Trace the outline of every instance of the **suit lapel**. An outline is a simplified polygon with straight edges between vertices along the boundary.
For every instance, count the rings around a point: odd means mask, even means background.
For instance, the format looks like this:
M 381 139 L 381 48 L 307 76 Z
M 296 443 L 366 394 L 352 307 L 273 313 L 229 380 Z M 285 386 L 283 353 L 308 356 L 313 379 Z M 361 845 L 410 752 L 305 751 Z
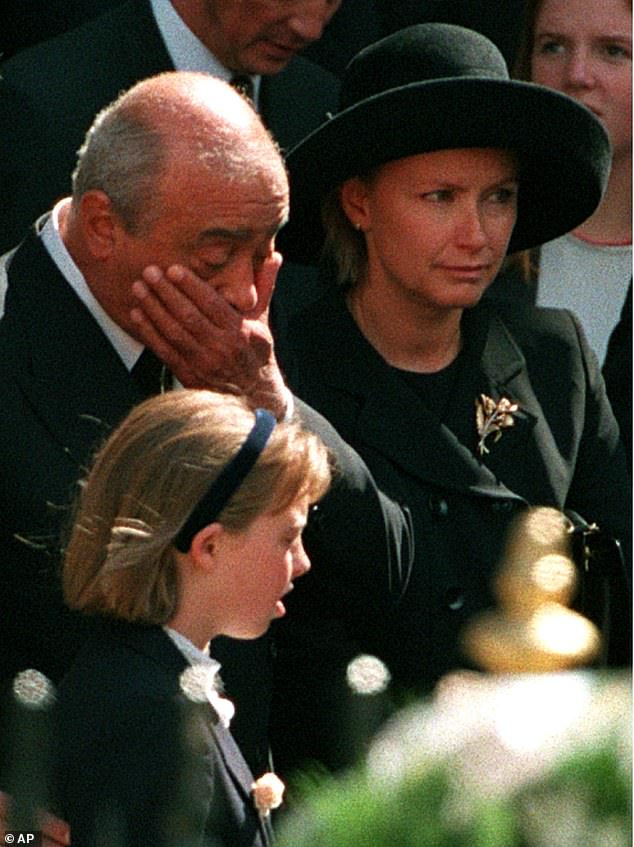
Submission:
M 102 331 L 53 263 L 36 234 L 32 233 L 15 255 L 9 269 L 4 329 L 9 333 L 11 346 L 20 351 L 20 361 L 16 366 L 15 374 L 22 390 L 38 416 L 43 420 L 52 437 L 79 463 L 83 462 L 94 446 L 141 398 L 135 385 L 123 363 Z
M 323 324 L 315 327 L 314 337 L 328 338 L 328 351 L 322 351 L 323 374 L 327 385 L 356 398 L 359 403 L 359 413 L 350 437 L 354 443 L 363 443 L 380 453 L 409 474 L 416 476 L 425 483 L 491 496 L 516 497 L 455 433 L 452 424 L 460 423 L 459 435 L 468 427 L 471 440 L 475 447 L 475 393 L 471 386 L 466 413 L 464 400 L 460 407 L 453 407 L 440 425 L 436 416 L 424 404 L 413 389 L 390 368 L 362 336 L 348 312 L 339 293 L 331 297 L 327 308 L 322 302 L 319 311 Z M 505 372 L 515 372 L 521 365 L 516 351 L 512 349 L 513 366 L 505 365 Z M 463 382 L 473 380 L 473 374 L 464 374 L 459 378 Z M 482 390 L 490 388 L 487 380 Z
M 99 75 L 99 85 L 110 100 L 116 97 L 118 92 L 129 87 L 138 81 L 167 70 L 173 70 L 174 66 L 156 23 L 149 0 L 128 0 L 109 9 L 93 22 L 89 21 L 83 28 L 86 47 L 95 42 L 100 45 L 109 44 L 112 52 L 112 60 L 109 65 L 101 69 Z
M 220 722 L 210 717 L 209 722 L 210 729 L 215 739 L 220 756 L 237 789 L 247 805 L 253 809 L 253 813 L 257 815 L 260 831 L 265 845 L 270 845 L 272 836 L 270 817 L 262 818 L 255 808 L 251 790 L 253 776 L 232 735 Z
M 180 692 L 179 681 L 180 674 L 188 667 L 188 662 L 161 627 L 132 625 L 119 621 L 109 621 L 105 625 L 110 633 L 127 644 L 132 649 L 143 654 L 155 663 L 164 672 L 175 695 Z M 269 820 L 260 818 L 255 809 L 251 795 L 251 787 L 253 776 L 231 733 L 221 724 L 215 711 L 211 705 L 205 702 L 200 704 L 200 711 L 207 729 L 212 737 L 218 754 L 229 776 L 245 804 L 257 817 L 264 845 L 271 844 L 271 829 Z
M 489 385 L 493 399 L 505 396 L 518 404 L 519 408 L 513 427 L 504 431 L 499 440 L 490 444 L 490 451 L 485 461 L 495 475 L 505 479 L 530 502 L 552 502 L 552 492 L 561 490 L 561 480 L 570 478 L 570 470 L 548 422 L 548 418 L 534 390 L 535 379 L 528 371 L 525 358 L 509 333 L 505 323 L 488 303 L 482 306 L 480 320 L 486 320 L 488 329 L 481 359 L 483 382 Z

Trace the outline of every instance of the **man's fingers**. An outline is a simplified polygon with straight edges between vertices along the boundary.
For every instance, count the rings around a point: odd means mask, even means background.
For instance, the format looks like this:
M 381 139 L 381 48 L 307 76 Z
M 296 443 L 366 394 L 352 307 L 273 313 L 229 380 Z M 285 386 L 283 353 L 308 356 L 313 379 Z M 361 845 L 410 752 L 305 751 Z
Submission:
M 141 309 L 132 309 L 131 318 L 136 326 L 136 335 L 145 345 L 154 351 L 161 361 L 165 363 L 174 376 L 184 385 L 193 387 L 197 381 L 196 376 L 189 363 L 187 355 L 180 352 L 174 345 L 169 337 L 163 334 L 164 330 L 157 330 Z
M 241 317 L 236 311 L 215 288 L 211 282 L 201 279 L 192 270 L 180 265 L 174 265 L 167 268 L 164 274 L 158 275 L 156 271 L 160 272 L 158 268 L 153 269 L 149 282 L 157 294 L 174 315 L 186 321 L 193 318 L 191 312 L 192 305 L 209 320 L 221 328 L 236 328 Z
M 43 847 L 51 846 L 49 847 L 58 847 L 58 845 L 64 845 L 64 847 L 71 844 L 70 827 L 66 822 L 44 811 L 41 818 L 40 826 L 43 836 Z
M 195 334 L 203 322 L 207 323 L 210 318 L 201 314 L 199 307 L 158 269 L 146 269 L 143 280 L 136 280 L 132 286 L 132 292 L 137 301 L 138 306 L 158 329 L 171 338 L 178 338 L 180 333 Z
M 283 261 L 281 253 L 275 252 L 264 261 L 257 272 L 256 285 L 256 289 L 258 293 L 258 302 L 255 308 L 247 317 L 256 319 L 268 313 L 268 312 L 278 273 Z
M 144 275 L 144 279 L 135 281 L 131 289 L 139 305 L 131 311 L 131 316 L 143 341 L 151 347 L 163 361 L 170 365 L 173 363 L 165 356 L 173 355 L 173 350 L 187 359 L 197 354 L 201 343 L 208 344 L 212 332 L 215 346 L 224 354 L 228 351 L 230 340 L 222 326 L 218 326 L 168 280 L 157 268 L 156 273 L 151 276 L 152 282 L 148 282 L 149 276 Z M 236 324 L 230 328 L 234 333 L 239 324 L 239 319 L 231 314 L 231 321 Z
M 208 283 L 204 283 L 189 270 L 180 266 L 172 266 L 164 272 L 154 266 L 144 269 L 143 278 L 134 282 L 132 289 L 138 305 L 129 312 L 136 329 L 135 335 L 156 353 L 183 385 L 193 387 L 232 385 L 246 392 L 262 381 L 261 368 L 271 362 L 272 340 L 266 319 L 266 311 L 255 319 L 240 314 Z M 274 254 L 262 264 L 257 281 L 267 306 L 281 261 L 279 254 Z M 201 285 L 206 293 L 203 299 Z
M 42 847 L 67 847 L 71 844 L 70 829 L 69 824 L 46 811 L 39 811 L 37 824 L 42 832 Z M 3 840 L 8 824 L 8 818 L 10 813 L 11 801 L 11 796 L 4 792 L 0 792 L 0 835 Z
M 202 316 L 197 328 L 197 337 L 176 321 L 152 293 L 148 292 L 142 299 L 142 306 L 131 310 L 130 315 L 136 326 L 136 336 L 166 364 L 174 376 L 186 387 L 211 387 L 241 374 L 245 366 L 243 361 L 247 355 L 246 342 L 243 332 L 224 332 Z M 266 357 L 268 347 L 266 339 L 259 339 L 253 345 L 253 351 L 259 350 L 262 358 Z

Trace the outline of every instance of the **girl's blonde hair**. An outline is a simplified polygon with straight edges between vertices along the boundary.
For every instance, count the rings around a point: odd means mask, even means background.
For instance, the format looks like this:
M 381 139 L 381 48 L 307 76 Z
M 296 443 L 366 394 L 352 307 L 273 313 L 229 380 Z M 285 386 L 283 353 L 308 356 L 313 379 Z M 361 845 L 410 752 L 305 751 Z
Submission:
M 176 551 L 172 542 L 192 510 L 245 440 L 254 424 L 254 413 L 241 398 L 200 390 L 179 390 L 153 397 L 136 407 L 118 427 L 97 454 L 91 472 L 81 485 L 72 530 L 64 555 L 63 580 L 65 599 L 70 607 L 91 613 L 111 615 L 131 621 L 160 624 L 170 620 L 177 607 Z M 293 423 L 279 423 L 245 480 L 216 519 L 229 531 L 241 531 L 263 512 L 280 513 L 303 495 L 313 502 L 321 498 L 330 484 L 331 472 L 328 451 L 318 437 Z

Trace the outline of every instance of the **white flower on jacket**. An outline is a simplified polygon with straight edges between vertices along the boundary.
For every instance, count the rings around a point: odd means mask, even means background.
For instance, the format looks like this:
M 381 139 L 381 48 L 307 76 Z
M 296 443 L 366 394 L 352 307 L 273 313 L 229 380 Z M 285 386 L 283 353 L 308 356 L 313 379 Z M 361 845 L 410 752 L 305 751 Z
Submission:
M 251 787 L 254 803 L 261 817 L 267 817 L 272 809 L 278 808 L 282 802 L 285 789 L 285 785 L 275 773 L 267 772 L 258 779 L 254 781 Z

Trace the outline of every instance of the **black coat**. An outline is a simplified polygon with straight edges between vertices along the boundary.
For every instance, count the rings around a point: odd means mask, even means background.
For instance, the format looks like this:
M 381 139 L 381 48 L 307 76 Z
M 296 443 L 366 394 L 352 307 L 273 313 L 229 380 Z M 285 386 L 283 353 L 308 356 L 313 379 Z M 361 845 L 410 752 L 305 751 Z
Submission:
M 0 680 L 10 680 L 17 671 L 34 666 L 56 682 L 68 668 L 89 629 L 86 619 L 69 611 L 63 602 L 59 578 L 61 529 L 69 525 L 78 479 L 83 476 L 96 447 L 141 398 L 135 383 L 103 332 L 57 269 L 38 238 L 32 233 L 15 255 L 9 267 L 4 317 L 0 321 L 0 580 Z M 409 517 L 378 490 L 363 461 L 345 444 L 326 420 L 298 400 L 296 408 L 306 426 L 316 432 L 331 447 L 339 468 L 337 481 L 306 528 L 306 545 L 313 562 L 312 572 L 303 578 L 324 598 L 349 593 L 356 585 L 357 608 L 383 615 L 401 592 L 408 573 L 411 552 L 408 545 Z M 254 770 L 266 759 L 270 651 L 268 637 L 254 642 L 219 641 L 216 654 L 225 667 L 226 689 L 238 704 L 235 735 Z M 256 670 L 262 678 L 253 682 Z
M 633 387 L 632 364 L 633 351 L 632 346 L 632 280 L 618 321 L 611 334 L 603 367 L 603 373 L 606 384 L 606 389 L 619 425 L 631 469 L 632 459 L 632 391 Z
M 174 68 L 153 17 L 148 0 L 125 0 L 102 15 L 73 30 L 23 51 L 0 66 L 0 254 L 16 245 L 32 221 L 50 208 L 57 199 L 70 193 L 70 176 L 76 164 L 76 153 L 97 112 L 138 81 Z M 288 149 L 324 120 L 327 112 L 335 109 L 339 83 L 334 75 L 302 57 L 296 57 L 279 74 L 262 79 L 260 110 L 264 121 L 282 148 Z
M 265 847 L 271 843 L 270 819 L 261 819 L 250 796 L 253 776 L 232 737 L 209 704 L 187 702 L 179 687 L 179 677 L 189 664 L 160 627 L 105 620 L 97 623 L 95 635 L 84 645 L 58 691 L 56 706 L 57 742 L 55 765 L 58 814 L 70 824 L 73 847 L 94 847 L 98 842 L 153 847 L 190 843 L 213 847 Z
M 292 390 L 324 415 L 365 460 L 384 491 L 411 510 L 415 531 L 415 562 L 406 596 L 398 608 L 375 626 L 375 649 L 388 663 L 396 680 L 411 690 L 426 690 L 446 671 L 466 664 L 460 645 L 461 630 L 472 616 L 493 602 L 491 583 L 512 518 L 529 505 L 545 505 L 575 512 L 621 539 L 629 552 L 631 527 L 630 481 L 615 419 L 606 397 L 603 380 L 576 319 L 568 312 L 485 302 L 465 314 L 463 322 L 465 342 L 462 365 L 444 410 L 425 403 L 416 391 L 365 340 L 348 312 L 341 292 L 334 289 L 295 320 L 288 337 L 286 370 Z M 519 403 L 521 415 L 482 459 L 476 454 L 475 399 L 482 393 L 495 398 L 504 395 Z M 629 644 L 631 604 L 625 599 L 626 619 L 615 622 Z
M 603 370 L 607 393 L 620 429 L 622 439 L 630 467 L 632 459 L 632 280 L 630 283 L 619 321 L 615 326 L 609 339 Z M 485 297 L 503 301 L 535 304 L 537 300 L 540 253 L 539 248 L 534 248 L 525 255 L 521 254 L 508 259 L 500 273 L 486 292 Z M 527 270 L 522 266 L 525 261 L 528 266 Z

